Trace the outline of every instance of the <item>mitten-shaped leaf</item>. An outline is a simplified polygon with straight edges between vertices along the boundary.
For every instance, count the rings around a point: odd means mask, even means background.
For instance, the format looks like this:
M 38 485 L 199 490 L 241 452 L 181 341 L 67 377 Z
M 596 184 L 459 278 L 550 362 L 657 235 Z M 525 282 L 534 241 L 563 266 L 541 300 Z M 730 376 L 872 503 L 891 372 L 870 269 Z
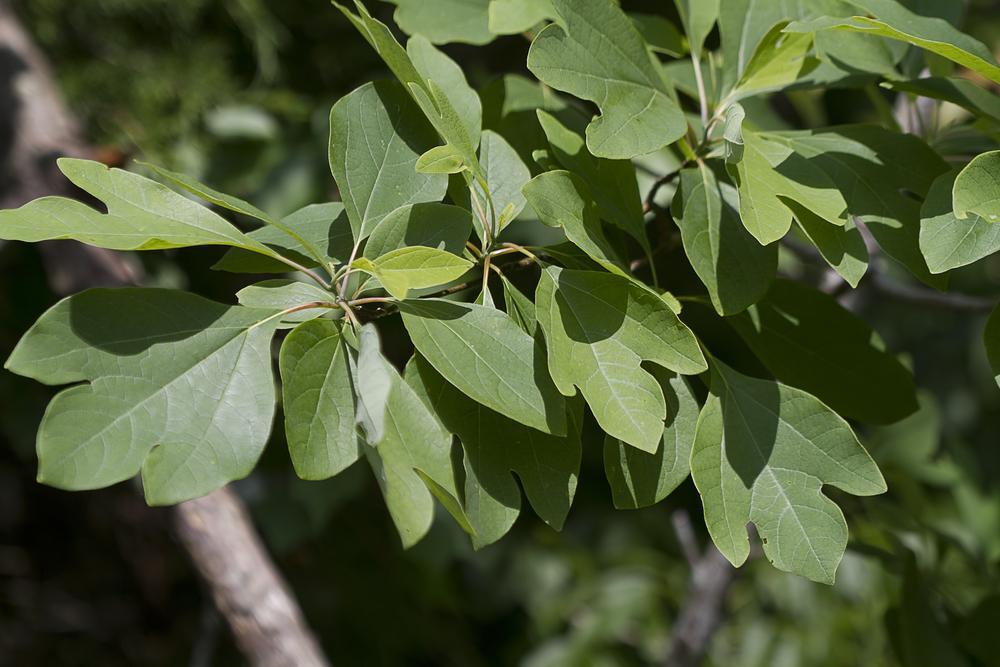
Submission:
M 693 479 L 702 497 L 707 527 L 718 549 L 735 565 L 743 564 L 750 552 L 746 523 L 753 521 L 761 537 L 765 555 L 777 568 L 832 585 L 848 539 L 847 524 L 839 507 L 821 492 L 825 483 L 855 495 L 876 495 L 887 489 L 876 464 L 858 441 L 848 423 L 812 395 L 775 382 L 747 377 L 717 361 L 713 361 L 711 391 L 699 418 L 691 465 Z
M 142 471 L 146 499 L 152 504 L 172 504 L 208 493 L 230 481 L 244 477 L 252 470 L 270 434 L 276 399 L 269 346 L 278 322 L 275 311 L 226 306 L 180 291 L 152 289 L 92 289 L 62 301 L 43 315 L 17 346 L 6 365 L 10 370 L 49 384 L 83 383 L 59 393 L 51 402 L 38 432 L 39 481 L 65 489 L 94 489 L 127 479 Z
M 578 386 L 602 428 L 610 435 L 647 452 L 656 452 L 663 433 L 666 405 L 662 391 L 655 379 L 640 366 L 643 361 L 650 361 L 681 374 L 696 374 L 706 370 L 705 360 L 693 334 L 678 318 L 663 299 L 626 278 L 607 273 L 549 268 L 543 272 L 536 293 L 537 316 L 547 344 L 549 367 L 556 385 L 564 395 L 573 396 Z

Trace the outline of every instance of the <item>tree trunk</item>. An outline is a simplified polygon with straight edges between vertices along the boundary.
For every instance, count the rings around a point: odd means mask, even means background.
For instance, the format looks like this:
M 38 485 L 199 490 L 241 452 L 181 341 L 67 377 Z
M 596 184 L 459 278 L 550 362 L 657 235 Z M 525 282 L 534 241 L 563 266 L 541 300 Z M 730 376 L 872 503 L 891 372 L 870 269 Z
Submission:
M 211 593 L 218 610 L 226 620 L 239 647 L 251 665 L 263 667 L 324 667 L 327 663 L 288 588 L 260 540 L 240 498 L 227 488 L 174 508 L 173 521 L 178 537 Z M 48 195 L 79 195 L 56 167 L 55 158 L 63 155 L 86 156 L 89 152 L 75 120 L 63 103 L 46 60 L 23 28 L 5 0 L 0 2 L 0 208 L 12 208 L 38 197 Z M 60 294 L 71 294 L 90 287 L 138 284 L 142 277 L 141 265 L 129 256 L 68 241 L 40 243 L 53 290 Z

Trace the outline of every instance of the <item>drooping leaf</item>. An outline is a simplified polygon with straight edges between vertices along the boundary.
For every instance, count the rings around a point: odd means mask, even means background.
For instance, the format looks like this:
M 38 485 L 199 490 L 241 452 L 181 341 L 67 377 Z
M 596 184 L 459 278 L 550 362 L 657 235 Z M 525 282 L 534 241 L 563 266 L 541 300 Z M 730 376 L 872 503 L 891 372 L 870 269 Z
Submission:
M 58 394 L 49 406 L 38 433 L 39 481 L 70 490 L 102 488 L 141 473 L 146 499 L 151 504 L 172 504 L 206 494 L 251 472 L 268 439 L 274 414 L 275 390 L 269 346 L 277 324 L 276 311 L 225 306 L 182 291 L 155 289 L 93 289 L 65 299 L 45 313 L 20 342 L 5 365 L 11 371 L 53 385 L 81 383 Z
M 916 14 L 895 0 L 849 0 L 859 10 L 857 15 L 844 19 L 828 17 L 789 25 L 787 30 L 801 33 L 825 30 L 842 30 L 883 37 L 908 43 L 943 57 L 980 74 L 996 83 L 1000 83 L 1000 69 L 993 55 L 985 45 L 955 28 L 943 19 Z
M 443 198 L 447 187 L 447 176 L 442 174 L 423 174 L 416 171 L 416 164 L 422 153 L 437 143 L 433 131 L 421 116 L 409 96 L 398 84 L 384 81 L 366 84 L 338 101 L 332 109 L 329 159 L 332 172 L 337 182 L 356 239 L 364 239 L 389 214 L 400 207 L 417 203 L 438 201 Z
M 777 243 L 762 247 L 747 231 L 741 223 L 738 212 L 739 200 L 732 186 L 721 184 L 708 166 L 703 163 L 696 168 L 681 170 L 679 189 L 673 201 L 674 217 L 681 234 L 685 252 L 693 268 L 707 288 L 714 307 L 722 316 L 740 312 L 761 298 L 766 292 L 777 271 L 778 251 Z
M 938 274 L 973 263 L 1000 250 L 1000 224 L 990 222 L 975 214 L 961 220 L 954 214 L 953 193 L 958 172 L 953 171 L 942 175 L 933 183 L 921 209 L 920 247 L 931 273 Z
M 586 183 L 574 173 L 560 170 L 546 172 L 532 179 L 524 188 L 524 194 L 541 222 L 550 226 L 562 228 L 568 239 L 604 268 L 622 276 L 629 276 L 623 262 L 604 234 L 597 205 Z
M 954 181 L 953 190 L 953 207 L 955 216 L 961 220 L 965 220 L 971 217 L 978 217 L 989 223 L 1000 223 L 1000 151 L 992 151 L 977 156 L 963 168 Z
M 728 164 L 736 164 L 742 160 L 745 148 L 745 143 L 743 137 L 743 123 L 746 117 L 745 108 L 740 103 L 735 103 L 726 110 L 724 130 L 725 159 Z
M 868 268 L 868 251 L 863 237 L 852 219 L 848 219 L 844 226 L 832 225 L 803 206 L 793 201 L 787 201 L 786 205 L 790 208 L 800 229 L 807 239 L 815 246 L 829 266 L 835 270 L 851 287 L 857 287 Z
M 384 407 L 384 434 L 374 447 L 365 444 L 362 448 L 374 473 L 404 548 L 409 548 L 421 540 L 430 528 L 434 517 L 434 497 L 438 499 L 464 529 L 471 530 L 460 503 L 451 453 L 452 437 L 440 424 L 420 398 L 389 364 L 382 360 L 392 381 Z
M 401 306 L 403 321 L 418 352 L 449 382 L 475 401 L 527 426 L 556 435 L 566 435 L 566 402 L 553 384 L 542 353 L 537 349 L 535 340 L 519 328 L 506 314 L 489 307 L 438 300 L 405 301 Z
M 350 365 L 350 351 L 341 334 L 340 325 L 329 320 L 315 320 L 300 325 L 287 336 L 281 347 L 279 362 L 281 376 L 286 439 L 294 468 L 300 478 L 310 480 L 326 479 L 336 475 L 354 463 L 361 454 L 355 422 L 355 394 Z
M 412 35 L 421 34 L 434 43 L 441 44 L 457 42 L 479 45 L 490 43 L 494 37 L 488 26 L 488 13 L 490 0 L 385 0 L 397 6 L 393 19 L 405 33 Z
M 521 491 L 515 477 L 515 473 L 537 515 L 556 530 L 561 529 L 573 500 L 581 460 L 580 423 L 579 409 L 569 420 L 567 436 L 560 437 L 546 434 L 518 423 L 470 399 L 443 379 L 427 361 L 418 356 L 408 365 L 406 378 L 429 403 L 445 428 L 460 438 L 465 456 L 465 512 L 474 530 L 473 543 L 477 548 L 493 543 L 507 533 L 520 513 Z
M 549 368 L 556 386 L 566 396 L 573 396 L 579 388 L 599 424 L 608 434 L 644 451 L 654 453 L 662 437 L 666 408 L 663 393 L 655 379 L 640 366 L 645 360 L 682 374 L 698 374 L 706 369 L 705 361 L 695 337 L 661 298 L 625 278 L 607 273 L 551 268 L 544 270 L 536 292 L 537 318 L 547 343 Z
M 649 241 L 646 233 L 642 203 L 634 166 L 628 160 L 614 160 L 596 157 L 589 152 L 582 137 L 565 126 L 554 116 L 544 111 L 538 111 L 538 120 L 545 134 L 553 156 L 565 169 L 582 179 L 587 185 L 597 204 L 601 217 L 626 232 L 638 242 L 644 250 L 649 250 Z
M 703 45 L 718 18 L 720 9 L 720 0 L 675 0 L 675 4 L 686 34 L 690 51 L 696 61 L 700 59 Z
M 607 436 L 604 446 L 604 462 L 606 474 L 611 488 L 615 507 L 621 509 L 636 509 L 653 505 L 664 499 L 688 477 L 690 470 L 690 455 L 694 439 L 699 406 L 685 379 L 654 366 L 652 371 L 662 390 L 666 401 L 667 417 L 659 448 L 653 453 L 647 453 Z
M 156 182 L 135 174 L 88 160 L 63 158 L 58 161 L 59 169 L 76 185 L 105 204 L 108 212 L 102 213 L 78 201 L 60 197 L 42 197 L 17 209 L 0 211 L 0 239 L 31 242 L 61 239 L 72 239 L 95 246 L 117 250 L 158 250 L 208 245 L 230 246 L 279 259 L 280 255 L 269 247 L 257 241 L 208 209 Z
M 423 246 L 443 250 L 457 255 L 463 252 L 472 230 L 472 216 L 469 211 L 460 207 L 438 203 L 425 203 L 403 207 L 386 216 L 380 224 L 373 230 L 366 243 L 363 256 L 371 259 L 375 259 L 389 252 L 406 247 Z
M 912 373 L 887 351 L 867 324 L 828 295 L 804 285 L 786 280 L 777 280 L 765 298 L 745 313 L 729 321 L 768 369 L 781 381 L 814 394 L 840 414 L 870 423 L 881 424 L 894 422 L 914 412 L 918 408 Z
M 700 414 L 691 462 L 692 475 L 703 501 L 706 524 L 716 546 L 735 565 L 743 564 L 750 552 L 746 523 L 752 520 L 761 536 L 765 555 L 775 567 L 831 585 L 847 544 L 848 528 L 840 508 L 821 493 L 825 483 L 855 495 L 874 495 L 887 490 L 881 474 L 846 422 L 812 395 L 777 383 L 745 376 L 717 361 L 712 364 L 711 392 Z
M 336 301 L 336 296 L 312 283 L 282 279 L 262 281 L 244 288 L 236 294 L 238 301 L 241 305 L 253 308 L 282 311 L 310 304 L 327 304 L 327 308 L 319 307 L 306 309 L 281 316 L 279 327 L 292 325 L 314 319 L 328 313 Z
M 294 230 L 296 236 L 309 242 L 330 262 L 346 261 L 350 256 L 354 241 L 353 232 L 342 203 L 332 202 L 309 205 L 281 219 L 281 226 Z M 315 268 L 321 265 L 307 254 L 306 248 L 298 241 L 277 227 L 266 226 L 247 233 L 249 237 L 307 268 Z M 213 269 L 237 273 L 284 273 L 290 270 L 286 264 L 262 255 L 237 248 L 230 248 Z
M 376 277 L 385 289 L 397 299 L 405 299 L 411 291 L 444 285 L 461 277 L 474 265 L 471 261 L 445 251 L 422 246 L 412 246 L 391 251 L 375 259 L 361 258 L 354 261 L 354 267 L 367 272 Z
M 532 28 L 544 20 L 555 18 L 555 13 L 550 0 L 492 0 L 489 9 L 489 30 L 495 34 L 516 34 L 524 32 Z
M 551 0 L 561 23 L 548 26 L 536 37 L 529 51 L 528 67 L 541 81 L 555 88 L 596 103 L 603 114 L 587 127 L 587 145 L 595 156 L 611 158 L 630 158 L 651 152 L 681 138 L 687 129 L 686 121 L 638 31 L 625 14 L 608 0 Z

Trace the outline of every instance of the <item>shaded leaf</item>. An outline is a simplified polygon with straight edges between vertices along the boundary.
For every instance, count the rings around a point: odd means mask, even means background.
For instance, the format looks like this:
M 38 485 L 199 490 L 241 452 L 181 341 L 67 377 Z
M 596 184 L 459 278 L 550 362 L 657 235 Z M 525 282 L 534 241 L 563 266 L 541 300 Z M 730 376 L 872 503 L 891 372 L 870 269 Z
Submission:
M 602 115 L 587 127 L 587 145 L 594 155 L 611 158 L 629 158 L 651 152 L 681 138 L 687 129 L 686 121 L 636 28 L 620 9 L 606 0 L 551 0 L 561 22 L 545 28 L 533 41 L 528 57 L 528 67 L 541 81 L 555 88 L 593 102 L 600 108 Z
M 281 347 L 279 362 L 281 376 L 286 439 L 294 468 L 300 478 L 310 480 L 326 479 L 336 475 L 354 463 L 360 456 L 359 442 L 355 425 L 355 396 L 350 364 L 350 350 L 341 335 L 339 324 L 328 320 L 315 320 L 300 325 L 287 336 Z
M 403 207 L 386 216 L 380 224 L 373 230 L 366 243 L 363 256 L 373 260 L 389 252 L 406 247 L 421 246 L 440 249 L 457 255 L 463 252 L 472 230 L 472 215 L 468 210 L 455 206 L 437 203 L 425 203 Z
M 857 287 L 868 268 L 868 251 L 863 237 L 852 219 L 848 219 L 844 226 L 832 225 L 796 202 L 788 201 L 786 203 L 794 215 L 799 228 L 806 237 L 819 251 L 824 260 L 832 268 L 852 287 Z
M 537 318 L 547 343 L 549 368 L 556 386 L 564 395 L 573 396 L 579 388 L 601 427 L 610 435 L 646 452 L 655 452 L 661 439 L 666 410 L 663 393 L 655 379 L 640 366 L 645 360 L 682 374 L 695 374 L 706 370 L 705 362 L 695 337 L 661 298 L 625 278 L 602 272 L 576 271 L 551 267 L 544 271 L 536 292 Z
M 418 352 L 449 382 L 474 400 L 518 422 L 547 433 L 566 435 L 566 402 L 553 384 L 545 365 L 544 355 L 537 350 L 535 341 L 523 331 L 505 314 L 489 307 L 438 300 L 405 301 L 401 306 L 403 321 Z
M 994 223 L 1000 221 L 1000 151 L 992 151 L 977 156 L 962 169 L 954 181 L 953 190 L 953 207 L 955 216 L 961 220 L 965 220 L 971 217 L 978 217 L 987 222 Z
M 685 379 L 654 366 L 652 371 L 662 389 L 666 402 L 667 416 L 660 447 L 653 453 L 647 453 L 607 436 L 604 445 L 604 462 L 606 474 L 611 488 L 615 507 L 621 509 L 634 509 L 651 506 L 663 500 L 688 477 L 690 470 L 690 455 L 694 439 L 699 406 Z
M 686 34 L 689 48 L 693 57 L 696 61 L 700 59 L 702 48 L 706 39 L 714 26 L 720 12 L 720 0 L 675 0 L 675 4 Z
M 239 304 L 248 307 L 281 311 L 313 303 L 327 303 L 332 308 L 336 300 L 335 295 L 311 283 L 281 279 L 261 281 L 242 289 L 236 294 Z M 311 308 L 282 316 L 280 322 L 285 326 L 292 325 L 314 319 L 329 313 L 329 308 Z
M 568 425 L 568 435 L 561 437 L 546 434 L 518 423 L 473 401 L 443 379 L 427 361 L 417 356 L 407 368 L 406 378 L 427 400 L 446 429 L 460 438 L 465 456 L 465 512 L 474 530 L 473 543 L 477 549 L 492 543 L 507 533 L 521 511 L 521 490 L 514 476 L 519 480 L 531 505 L 541 519 L 558 531 L 562 528 L 575 493 L 581 457 L 580 414 L 571 415 Z
M 765 298 L 745 313 L 729 320 L 760 360 L 779 380 L 814 394 L 840 414 L 870 423 L 881 424 L 894 422 L 914 412 L 918 408 L 913 375 L 893 355 L 885 351 L 881 341 L 865 322 L 838 304 L 834 298 L 810 287 L 786 280 L 777 280 Z
M 532 28 L 544 20 L 555 18 L 555 13 L 550 0 L 492 0 L 489 9 L 489 30 L 496 34 L 516 34 L 524 32 Z
M 720 184 L 709 167 L 703 163 L 697 168 L 681 170 L 679 189 L 673 201 L 673 215 L 681 234 L 685 252 L 693 268 L 707 288 L 714 307 L 722 316 L 738 313 L 757 301 L 765 294 L 777 271 L 778 245 L 762 246 L 749 234 L 740 221 L 738 210 L 739 201 L 734 189 L 727 184 Z
M 703 501 L 706 524 L 717 548 L 735 565 L 743 564 L 750 552 L 746 523 L 752 520 L 761 536 L 765 555 L 775 567 L 824 583 L 832 584 L 848 538 L 847 524 L 839 507 L 821 493 L 825 483 L 855 495 L 874 495 L 887 490 L 880 472 L 845 421 L 810 394 L 777 383 L 745 376 L 716 361 L 712 368 L 711 392 L 699 417 L 691 463 L 692 475 Z
M 82 383 L 58 393 L 48 408 L 38 432 L 39 481 L 68 490 L 102 488 L 141 473 L 146 499 L 151 504 L 171 504 L 201 496 L 251 472 L 269 437 L 276 398 L 269 346 L 277 323 L 274 311 L 225 306 L 182 291 L 154 289 L 92 289 L 64 300 L 45 313 L 20 342 L 5 365 L 11 371 L 51 385 Z
M 490 42 L 494 37 L 488 26 L 488 11 L 491 0 L 385 0 L 398 6 L 393 18 L 403 31 L 409 34 L 421 34 L 434 43 L 442 44 L 457 42 L 480 45 Z
M 338 185 L 356 239 L 363 239 L 392 211 L 409 204 L 437 201 L 443 198 L 447 187 L 447 177 L 442 174 L 424 174 L 416 172 L 416 164 L 423 151 L 437 143 L 432 129 L 421 117 L 411 99 L 398 84 L 389 82 L 367 83 L 335 103 L 331 113 L 330 166 Z

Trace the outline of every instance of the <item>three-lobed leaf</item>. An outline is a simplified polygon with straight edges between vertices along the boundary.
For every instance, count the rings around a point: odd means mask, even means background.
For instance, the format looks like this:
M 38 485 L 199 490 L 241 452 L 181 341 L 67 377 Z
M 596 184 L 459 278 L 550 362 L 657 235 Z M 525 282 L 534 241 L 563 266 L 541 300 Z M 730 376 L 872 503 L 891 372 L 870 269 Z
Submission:
M 775 567 L 831 585 L 847 544 L 847 524 L 839 507 L 821 492 L 825 483 L 857 496 L 875 495 L 887 490 L 880 472 L 847 423 L 812 395 L 775 382 L 745 376 L 717 361 L 712 362 L 711 392 L 700 414 L 691 462 L 692 476 L 703 500 L 706 524 L 716 547 L 735 565 L 743 564 L 750 552 L 747 523 L 753 521 L 762 540 L 765 555 Z

